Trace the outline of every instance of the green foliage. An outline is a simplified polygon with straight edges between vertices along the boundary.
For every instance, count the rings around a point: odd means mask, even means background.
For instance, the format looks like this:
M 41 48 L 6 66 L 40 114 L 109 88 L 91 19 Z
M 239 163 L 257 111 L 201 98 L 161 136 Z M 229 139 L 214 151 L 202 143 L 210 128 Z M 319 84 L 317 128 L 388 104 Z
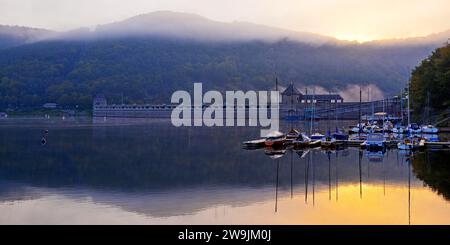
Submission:
M 437 49 L 417 67 L 412 72 L 410 89 L 411 91 L 412 107 L 416 114 L 422 114 L 428 103 L 428 98 L 430 107 L 438 111 L 441 111 L 448 108 L 450 104 L 450 45 L 445 46 Z
M 413 171 L 418 179 L 424 181 L 424 184 L 430 187 L 434 191 L 435 191 L 441 195 L 447 200 L 450 200 L 450 169 L 448 164 L 448 160 L 450 155 L 449 152 L 442 151 L 437 154 L 433 154 L 428 152 L 415 155 L 412 161 L 413 167 Z
M 282 40 L 275 43 L 254 42 L 210 43 L 174 39 L 170 40 L 151 37 L 136 38 L 81 41 L 59 41 L 43 42 L 7 49 L 0 52 L 0 108 L 28 106 L 39 106 L 46 102 L 55 102 L 68 107 L 77 105 L 81 108 L 90 108 L 93 96 L 99 93 L 105 94 L 109 103 L 121 103 L 122 99 L 127 103 L 168 103 L 173 92 L 180 89 L 192 90 L 192 82 L 204 82 L 204 89 L 216 89 L 220 91 L 232 89 L 246 90 L 251 89 L 266 90 L 274 86 L 274 77 L 276 73 L 283 85 L 290 81 L 307 85 L 315 84 L 327 88 L 341 88 L 349 84 L 361 84 L 374 83 L 386 92 L 394 94 L 403 87 L 409 73 L 408 67 L 412 67 L 433 49 L 425 46 L 403 47 L 397 46 L 351 45 L 336 46 L 332 45 L 316 46 Z

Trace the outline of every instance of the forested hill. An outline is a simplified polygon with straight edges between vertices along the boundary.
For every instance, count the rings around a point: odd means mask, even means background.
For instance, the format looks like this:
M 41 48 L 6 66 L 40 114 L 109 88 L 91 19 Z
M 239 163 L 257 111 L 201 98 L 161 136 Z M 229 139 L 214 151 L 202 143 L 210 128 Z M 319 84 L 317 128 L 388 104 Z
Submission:
M 268 89 L 273 87 L 275 73 L 283 85 L 293 80 L 297 85 L 316 85 L 329 89 L 340 89 L 349 84 L 373 84 L 389 95 L 398 93 L 405 85 L 411 70 L 434 49 L 442 44 L 441 40 L 445 33 L 427 39 L 401 40 L 361 44 L 342 41 L 314 34 L 289 31 L 246 23 L 224 23 L 211 21 L 199 16 L 162 12 L 134 17 L 121 22 L 100 26 L 94 31 L 83 29 L 62 33 L 50 33 L 50 38 L 41 38 L 28 45 L 28 40 L 19 46 L 0 49 L 0 109 L 21 107 L 39 106 L 47 102 L 55 102 L 63 106 L 78 106 L 91 109 L 92 97 L 100 92 L 107 97 L 110 103 L 120 103 L 122 96 L 127 103 L 169 103 L 171 94 L 178 89 L 192 89 L 192 82 L 204 82 L 204 89 L 229 90 Z
M 274 43 L 254 42 L 222 43 L 210 43 L 152 38 L 127 38 L 96 41 L 62 41 L 42 42 L 5 50 L 0 52 L 0 102 L 2 107 L 18 105 L 22 106 L 39 105 L 45 102 L 54 101 L 62 105 L 78 105 L 90 108 L 92 96 L 98 93 L 103 93 L 113 102 L 118 102 L 122 94 L 128 102 L 168 102 L 173 91 L 180 89 L 191 89 L 193 82 L 204 82 L 205 89 L 267 89 L 273 86 L 275 72 L 284 83 L 291 80 L 303 84 L 315 84 L 326 88 L 343 87 L 347 84 L 374 83 L 384 91 L 395 93 L 400 90 L 408 78 L 409 71 L 434 48 L 426 46 L 402 47 L 384 47 L 357 45 L 335 46 L 313 46 L 306 44 L 284 41 Z
M 411 80 L 411 90 L 412 106 L 416 115 L 420 118 L 429 115 L 424 115 L 427 110 L 433 114 L 438 114 L 443 111 L 450 108 L 450 43 L 445 46 L 437 49 L 428 57 L 421 62 L 420 66 L 416 67 L 412 73 Z

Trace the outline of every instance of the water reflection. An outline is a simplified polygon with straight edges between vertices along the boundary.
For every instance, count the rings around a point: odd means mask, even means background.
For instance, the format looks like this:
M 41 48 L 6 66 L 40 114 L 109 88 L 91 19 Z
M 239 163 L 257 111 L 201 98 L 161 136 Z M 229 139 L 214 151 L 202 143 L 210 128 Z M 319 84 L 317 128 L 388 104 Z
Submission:
M 450 155 L 447 151 L 416 153 L 412 156 L 396 151 L 373 154 L 351 148 L 335 151 L 322 151 L 318 149 L 296 151 L 292 149 L 275 150 L 265 149 L 248 151 L 241 149 L 240 142 L 258 135 L 260 129 L 239 127 L 233 128 L 174 128 L 165 121 L 146 121 L 142 123 L 131 123 L 122 121 L 93 124 L 88 121 L 69 122 L 65 119 L 65 123 L 53 122 L 29 121 L 0 125 L 0 223 L 84 223 L 219 224 L 427 224 L 450 223 L 449 188 L 450 167 L 446 161 Z M 40 141 L 43 128 L 48 128 L 47 144 L 41 146 Z

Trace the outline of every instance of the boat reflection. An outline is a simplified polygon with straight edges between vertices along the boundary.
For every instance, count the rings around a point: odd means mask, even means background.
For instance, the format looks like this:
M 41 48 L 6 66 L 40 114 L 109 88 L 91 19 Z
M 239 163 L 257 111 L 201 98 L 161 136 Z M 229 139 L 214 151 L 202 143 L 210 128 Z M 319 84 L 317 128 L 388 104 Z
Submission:
M 412 201 L 413 191 L 418 189 L 417 184 L 413 184 L 413 173 L 420 178 L 426 179 L 430 178 L 423 170 L 421 164 L 425 164 L 424 160 L 428 161 L 428 165 L 430 165 L 429 157 L 432 153 L 427 151 L 418 153 L 406 152 L 394 150 L 371 151 L 356 149 L 348 149 L 342 152 L 344 156 L 353 155 L 356 151 L 358 158 L 357 170 L 359 179 L 359 198 L 363 203 L 365 198 L 373 199 L 363 194 L 367 188 L 368 194 L 372 194 L 374 188 L 382 187 L 382 196 L 387 199 L 392 198 L 387 195 L 387 189 L 391 189 L 391 195 L 397 195 L 399 188 L 406 189 L 405 200 L 407 200 L 407 206 L 405 213 L 407 224 L 412 224 Z M 290 200 L 295 199 L 294 190 L 294 169 L 295 165 L 304 164 L 304 201 L 305 205 L 309 205 L 316 206 L 317 185 L 316 174 L 316 166 L 320 166 L 322 170 L 325 162 L 327 168 L 326 176 L 327 180 L 327 193 L 328 201 L 332 201 L 332 194 L 335 193 L 335 202 L 337 203 L 339 199 L 339 158 L 341 151 L 335 150 L 312 149 L 296 151 L 291 148 L 279 149 L 273 152 L 278 152 L 282 156 L 289 155 L 290 171 Z M 389 168 L 393 167 L 392 165 L 398 166 L 403 174 L 407 174 L 407 179 L 395 184 L 391 183 Z M 275 189 L 275 212 L 280 212 L 279 205 L 280 171 L 280 161 L 277 157 L 277 163 Z M 319 193 L 322 200 L 324 186 L 323 171 L 321 171 L 321 175 Z M 448 201 L 448 193 L 449 186 L 443 186 L 440 184 L 434 184 L 439 188 L 438 193 L 443 189 L 447 191 L 445 196 Z M 421 170 L 418 176 L 417 171 L 413 169 L 414 165 Z M 349 182 L 346 182 L 344 189 L 348 189 Z M 446 162 L 442 160 L 438 161 L 434 158 L 432 162 Z M 315 157 L 320 157 L 320 160 L 314 161 Z M 366 171 L 363 167 L 363 164 L 367 166 Z M 448 177 L 450 177 L 450 173 L 447 169 Z M 382 185 L 375 184 L 382 181 Z M 323 162 L 323 156 L 327 158 Z M 364 171 L 367 173 L 367 177 L 365 177 Z M 332 177 L 334 177 L 334 183 L 332 183 Z M 371 168 L 373 173 L 370 176 Z M 377 163 L 372 166 L 371 163 Z M 331 170 L 333 165 L 334 171 Z
M 381 161 L 372 162 L 367 152 L 358 148 L 331 149 L 313 148 L 304 149 L 286 148 L 271 148 L 251 150 L 243 150 L 237 143 L 259 134 L 259 129 L 239 128 L 210 129 L 206 128 L 174 128 L 169 123 L 99 127 L 86 126 L 69 128 L 51 128 L 51 143 L 43 147 L 35 139 L 40 137 L 42 127 L 10 127 L 6 130 L 0 130 L 0 138 L 4 142 L 0 155 L 0 224 L 9 224 L 226 224 L 450 224 L 450 188 L 447 182 L 450 178 L 449 151 L 402 152 L 395 150 L 385 151 Z

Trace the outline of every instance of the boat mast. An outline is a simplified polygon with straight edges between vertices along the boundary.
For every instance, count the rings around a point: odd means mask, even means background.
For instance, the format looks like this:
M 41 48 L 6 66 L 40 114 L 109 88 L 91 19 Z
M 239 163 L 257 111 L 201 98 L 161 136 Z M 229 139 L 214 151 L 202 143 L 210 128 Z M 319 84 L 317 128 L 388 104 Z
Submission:
M 374 109 L 374 102 L 372 96 L 372 91 L 370 90 L 369 89 L 370 93 L 370 98 L 372 101 L 372 122 L 374 118 L 374 112 L 375 114 Z
M 383 97 L 382 105 L 383 107 L 383 121 L 382 125 L 383 129 L 382 131 L 384 136 L 385 117 L 385 98 Z
M 310 114 L 311 112 L 310 117 L 311 117 L 310 120 L 311 118 L 310 125 L 310 135 L 312 135 L 313 128 L 313 124 L 314 110 L 314 95 L 315 89 L 313 86 L 313 92 L 311 102 L 311 110 Z
M 360 97 L 359 106 L 359 117 L 358 132 L 358 139 L 360 139 L 361 129 L 361 116 L 362 118 L 361 112 L 362 114 L 361 108 L 362 104 L 361 106 L 362 102 L 362 92 L 361 87 L 360 85 L 360 89 L 359 93 Z
M 401 90 L 400 99 L 400 106 L 401 120 L 401 124 L 404 125 L 404 118 L 403 103 L 403 97 L 402 92 Z
M 327 134 L 330 133 L 331 135 L 330 128 L 330 123 L 329 112 L 331 109 L 331 93 L 329 90 L 329 95 L 330 99 L 328 104 L 327 117 L 327 130 L 328 130 Z
M 337 113 L 338 105 L 337 101 L 338 101 L 336 97 L 334 101 L 335 103 L 335 124 L 337 127 L 338 123 L 338 114 Z
M 426 116 L 426 123 L 429 124 L 430 124 L 430 93 L 431 92 L 427 91 L 427 101 Z
M 407 105 L 408 119 L 407 117 L 408 122 L 407 126 L 411 125 L 410 124 L 410 90 L 409 85 L 408 83 L 407 94 L 407 100 L 408 98 L 407 103 L 408 103 Z

